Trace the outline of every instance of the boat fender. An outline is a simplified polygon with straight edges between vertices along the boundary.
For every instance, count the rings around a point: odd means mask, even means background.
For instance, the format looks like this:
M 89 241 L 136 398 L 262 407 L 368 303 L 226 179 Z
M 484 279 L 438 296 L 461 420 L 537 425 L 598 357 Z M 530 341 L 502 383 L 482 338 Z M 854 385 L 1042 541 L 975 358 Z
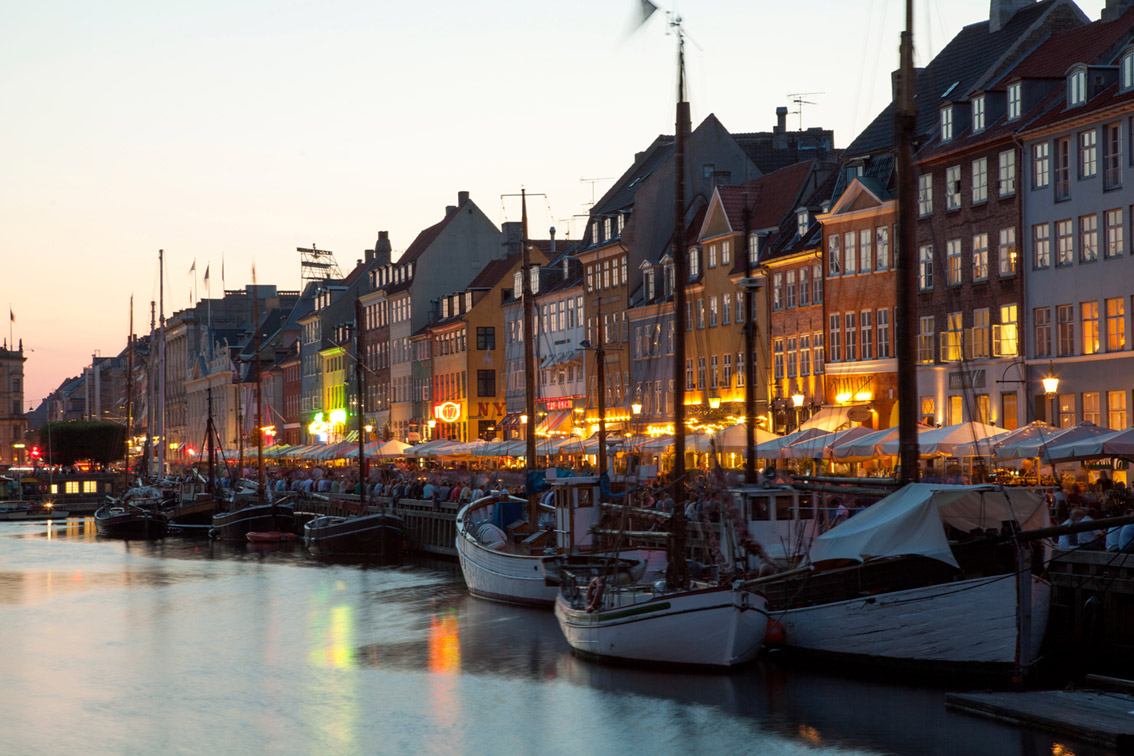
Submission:
M 767 625 L 764 642 L 769 645 L 779 645 L 784 643 L 786 639 L 786 630 L 781 623 L 773 619 L 769 619 Z
M 592 613 L 598 610 L 602 597 L 604 589 L 604 583 L 600 578 L 596 577 L 590 581 L 587 589 L 585 606 L 587 613 Z

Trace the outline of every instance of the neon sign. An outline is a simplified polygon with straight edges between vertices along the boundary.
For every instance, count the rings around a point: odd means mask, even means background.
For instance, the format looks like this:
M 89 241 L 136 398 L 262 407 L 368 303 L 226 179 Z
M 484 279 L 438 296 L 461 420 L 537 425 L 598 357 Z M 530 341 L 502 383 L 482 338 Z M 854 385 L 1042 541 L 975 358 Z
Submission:
M 441 421 L 448 423 L 453 423 L 460 419 L 461 415 L 461 404 L 449 401 L 434 406 L 434 416 Z

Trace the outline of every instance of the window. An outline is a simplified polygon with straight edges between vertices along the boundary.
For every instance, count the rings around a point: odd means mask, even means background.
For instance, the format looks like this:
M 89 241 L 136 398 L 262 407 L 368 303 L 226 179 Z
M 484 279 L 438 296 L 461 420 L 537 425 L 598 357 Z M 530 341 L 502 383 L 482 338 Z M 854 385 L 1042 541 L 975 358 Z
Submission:
M 843 272 L 847 275 L 854 275 L 856 271 L 857 258 L 856 253 L 856 235 L 854 231 L 845 233 L 844 238 L 844 261 Z
M 82 488 L 84 493 L 97 493 L 97 481 L 90 480 L 86 481 L 83 481 Z
M 862 229 L 859 233 L 859 258 L 858 273 L 869 273 L 872 268 L 872 251 L 873 229 Z
M 1068 81 L 1068 92 L 1069 106 L 1073 107 L 1084 104 L 1086 100 L 1086 70 L 1078 70 L 1070 74 Z
M 1055 201 L 1070 199 L 1070 140 L 1067 136 L 1056 140 L 1055 149 L 1055 167 L 1054 174 L 1055 184 L 1054 189 Z
M 744 387 L 745 383 L 746 367 L 743 358 L 743 353 L 738 353 L 736 356 L 736 384 L 738 388 Z
M 1107 427 L 1114 429 L 1123 429 L 1128 428 L 1126 392 L 1122 390 L 1107 392 L 1108 416 L 1108 420 Z
M 1012 121 L 1020 118 L 1022 111 L 1021 83 L 1017 82 L 1008 86 L 1007 93 L 1007 120 Z
M 722 382 L 722 387 L 727 388 L 732 388 L 732 356 L 730 352 L 723 355 Z
M 1098 142 L 1099 136 L 1096 130 L 1092 129 L 1088 131 L 1081 131 L 1078 135 L 1078 175 L 1081 179 L 1094 177 L 1099 171 L 1099 146 Z
M 830 362 L 842 362 L 841 341 L 841 324 L 842 320 L 840 314 L 832 312 L 829 316 L 829 328 L 830 334 L 829 338 L 830 358 Z
M 785 273 L 785 305 L 786 309 L 794 309 L 796 305 L 796 295 L 797 291 L 796 284 L 796 270 L 791 270 Z
M 961 253 L 961 243 L 960 239 L 947 240 L 946 247 L 946 260 L 947 282 L 948 286 L 956 286 L 961 284 L 962 280 Z
M 1124 250 L 1124 237 L 1123 214 L 1122 209 L 1107 210 L 1104 215 L 1105 223 L 1105 237 L 1106 243 L 1104 253 L 1105 258 L 1109 259 L 1121 256 Z
M 1056 266 L 1066 266 L 1071 264 L 1073 260 L 1073 249 L 1074 243 L 1072 231 L 1072 221 L 1068 219 L 1056 222 Z
M 728 325 L 731 321 L 731 308 L 732 300 L 731 295 L 725 293 L 721 298 L 721 304 L 722 308 L 721 313 L 721 321 L 722 325 Z
M 1058 423 L 1060 428 L 1070 428 L 1074 426 L 1076 422 L 1075 417 L 1075 399 L 1074 394 L 1060 394 L 1057 398 L 1058 414 L 1059 412 Z
M 719 360 L 719 356 L 715 354 L 710 356 L 710 388 L 718 388 L 720 385 Z
M 1082 355 L 1097 354 L 1100 350 L 1099 308 L 1097 301 L 1081 302 L 1080 309 L 1082 328 Z
M 786 378 L 796 378 L 798 365 L 797 340 L 795 336 L 786 338 L 786 353 L 787 367 Z
M 689 251 L 689 280 L 691 281 L 697 279 L 700 274 L 700 256 L 695 247 Z
M 935 413 L 935 399 L 931 396 L 924 396 L 920 398 L 920 409 L 923 420 L 926 424 L 932 424 L 936 422 Z
M 840 234 L 833 233 L 829 236 L 828 243 L 828 275 L 833 277 L 840 275 L 841 269 Z
M 933 211 L 932 174 L 921 174 L 918 180 L 918 199 L 919 217 L 925 217 L 931 215 Z
M 919 321 L 918 350 L 918 362 L 922 364 L 928 364 L 935 362 L 934 351 L 934 316 L 920 316 Z
M 496 370 L 477 370 L 477 391 L 479 397 L 494 397 L 496 394 Z
M 941 141 L 945 142 L 950 141 L 953 137 L 953 114 L 951 105 L 947 105 L 940 109 L 940 125 Z
M 80 493 L 80 486 L 79 481 L 65 481 L 65 493 L 70 494 L 75 494 Z
M 933 252 L 932 245 L 923 245 L 919 247 L 919 289 L 923 291 L 931 290 L 933 287 Z
M 953 166 L 946 169 L 946 210 L 958 210 L 961 206 L 961 181 L 960 166 Z
M 1051 311 L 1049 307 L 1035 308 L 1033 317 L 1035 329 L 1035 353 L 1037 357 L 1052 357 L 1052 334 Z
M 779 273 L 773 275 L 772 279 L 773 283 L 772 290 L 772 311 L 778 311 L 783 309 L 783 275 Z
M 477 327 L 476 334 L 476 342 L 478 350 L 490 350 L 495 349 L 495 331 L 494 327 Z
M 1016 392 L 1001 392 L 1001 426 L 1006 430 L 1014 430 L 1019 427 L 1018 408 L 1018 397 Z
M 993 340 L 998 343 L 998 350 L 992 356 L 1013 357 L 1019 355 L 1018 309 L 1016 304 L 1009 304 L 1000 306 L 1000 322 L 998 338 Z
M 971 103 L 972 123 L 972 129 L 974 133 L 979 133 L 985 129 L 985 100 L 984 95 L 980 95 L 973 98 Z
M 1037 190 L 1048 187 L 1050 182 L 1049 144 L 1045 142 L 1033 145 L 1032 150 L 1032 188 Z
M 821 265 L 817 263 L 812 266 L 812 294 L 811 303 L 815 306 L 823 303 L 823 278 Z
M 998 160 L 998 189 L 1000 197 L 1009 196 L 1015 194 L 1016 183 L 1015 170 L 1015 150 L 1008 150 L 999 153 Z
M 797 235 L 801 237 L 805 236 L 810 225 L 810 212 L 806 209 L 801 209 L 797 211 Z
M 735 321 L 737 324 L 744 322 L 745 300 L 746 292 L 736 292 L 736 316 Z
M 812 338 L 812 349 L 814 374 L 819 375 L 823 374 L 825 365 L 824 342 L 824 336 L 822 332 L 814 332 Z
M 972 204 L 987 202 L 988 192 L 988 175 L 987 158 L 983 157 L 972 161 L 972 175 L 971 180 Z
M 942 334 L 941 353 L 941 362 L 953 362 L 960 361 L 962 357 L 963 334 L 962 325 L 962 315 L 959 311 L 947 314 L 946 329 Z
M 1134 87 L 1134 52 L 1128 52 L 1122 57 L 1120 66 L 1121 70 L 1120 86 L 1124 90 Z M 1115 428 L 1126 427 L 1112 425 L 1109 427 Z
M 1072 305 L 1060 305 L 1056 307 L 1058 334 L 1058 356 L 1064 356 L 1073 355 L 1075 339 L 1074 322 L 1074 311 Z
M 998 249 L 999 271 L 1000 276 L 1005 277 L 1015 275 L 1017 270 L 1018 256 L 1016 244 L 1016 227 L 1000 228 Z
M 980 281 L 987 280 L 989 276 L 988 262 L 989 248 L 988 233 L 982 233 L 973 236 L 972 245 L 973 243 L 973 281 Z
M 955 425 L 964 422 L 963 411 L 963 397 L 960 395 L 951 395 L 947 397 L 948 401 L 948 410 L 947 425 Z
M 717 248 L 715 244 L 710 244 L 706 246 L 707 256 L 707 268 L 711 269 L 717 267 Z
M 696 385 L 694 381 L 693 362 L 692 358 L 686 358 L 686 388 L 696 388 Z
M 1033 225 L 1033 267 L 1038 269 L 1049 267 L 1051 262 L 1050 237 L 1050 226 L 1046 223 Z
M 988 394 L 976 394 L 974 397 L 976 401 L 976 416 L 975 421 L 980 423 L 987 424 L 990 422 L 990 402 Z
M 709 299 L 709 327 L 716 327 L 718 323 L 718 300 L 716 296 L 714 296 Z
M 810 284 L 808 278 L 808 268 L 800 268 L 798 271 L 798 307 L 805 307 L 809 305 L 810 301 Z
M 884 308 L 877 310 L 876 315 L 877 339 L 877 345 L 878 359 L 887 359 L 891 357 L 890 338 L 889 333 L 890 329 L 889 322 L 889 310 Z
M 872 318 L 873 312 L 870 310 L 863 310 L 860 314 L 859 320 L 861 353 L 861 360 L 866 361 L 874 359 Z
M 1097 426 L 1101 421 L 1100 403 L 1100 396 L 1099 392 L 1084 392 L 1082 396 L 1083 410 L 1083 421 L 1093 423 Z
M 1093 214 L 1079 217 L 1080 239 L 1080 262 L 1093 262 L 1098 260 L 1098 251 L 1097 214 Z
M 749 264 L 754 265 L 758 264 L 759 260 L 759 236 L 753 233 L 749 235 L 747 244 L 748 260 Z
M 889 227 L 878 227 L 875 231 L 876 265 L 876 270 L 886 270 L 890 267 L 889 244 Z
M 726 239 L 721 242 L 721 265 L 727 265 L 731 264 L 731 239 Z
M 706 370 L 705 357 L 697 357 L 697 388 L 704 389 L 706 385 Z
M 1125 350 L 1125 344 L 1126 322 L 1124 306 L 1124 300 L 1120 298 L 1105 299 L 1106 324 L 1107 332 L 1107 352 L 1116 352 Z
M 847 362 L 857 361 L 857 342 L 856 313 L 852 312 L 847 312 L 844 316 L 845 357 Z
M 989 308 L 978 308 L 973 311 L 973 325 L 968 346 L 970 359 L 987 359 L 990 355 L 990 313 Z

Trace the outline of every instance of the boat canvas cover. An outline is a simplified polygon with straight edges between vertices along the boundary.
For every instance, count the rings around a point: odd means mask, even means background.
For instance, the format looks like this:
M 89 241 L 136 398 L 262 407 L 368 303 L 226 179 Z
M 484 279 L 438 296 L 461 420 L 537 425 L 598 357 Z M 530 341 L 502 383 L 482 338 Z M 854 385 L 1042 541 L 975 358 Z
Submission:
M 965 532 L 977 529 L 1000 529 L 1003 521 L 1016 520 L 1024 530 L 1046 527 L 1049 523 L 1048 511 L 1041 496 L 1022 488 L 913 483 L 906 486 L 816 538 L 812 543 L 809 554 L 812 563 L 828 560 L 851 559 L 859 562 L 874 558 L 919 555 L 939 560 L 959 568 L 949 546 L 945 528 L 946 524 Z

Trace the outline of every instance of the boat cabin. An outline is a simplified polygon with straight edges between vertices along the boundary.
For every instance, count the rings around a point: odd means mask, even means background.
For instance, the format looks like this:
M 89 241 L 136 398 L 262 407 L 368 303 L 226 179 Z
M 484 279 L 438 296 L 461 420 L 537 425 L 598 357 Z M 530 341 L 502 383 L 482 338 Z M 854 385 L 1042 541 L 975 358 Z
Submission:
M 552 489 L 552 503 L 555 513 L 556 547 L 560 553 L 591 550 L 595 545 L 595 537 L 591 529 L 599 525 L 602 511 L 598 476 L 578 476 L 574 477 L 549 479 Z
M 751 537 L 763 546 L 768 555 L 774 559 L 790 562 L 807 553 L 812 540 L 819 532 L 818 504 L 814 501 L 811 494 L 800 492 L 788 486 L 762 484 L 730 489 L 730 495 Z M 749 555 L 750 567 L 754 569 L 758 566 L 756 557 Z

